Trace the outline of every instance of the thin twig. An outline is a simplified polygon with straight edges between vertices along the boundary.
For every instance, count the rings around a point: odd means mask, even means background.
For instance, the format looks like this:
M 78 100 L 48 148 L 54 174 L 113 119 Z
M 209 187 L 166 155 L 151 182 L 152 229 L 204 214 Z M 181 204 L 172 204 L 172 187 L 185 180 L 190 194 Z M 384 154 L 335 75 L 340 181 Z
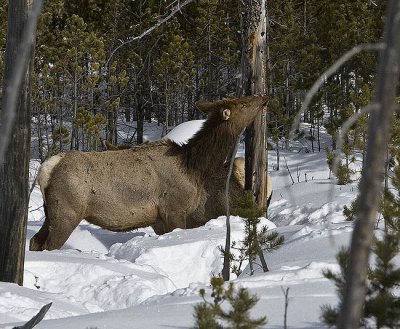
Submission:
M 333 64 L 317 79 L 313 85 L 308 91 L 302 104 L 301 108 L 294 119 L 289 135 L 290 139 L 294 139 L 294 133 L 298 126 L 300 122 L 301 116 L 306 110 L 311 102 L 313 96 L 317 93 L 319 89 L 325 82 L 329 77 L 336 73 L 338 69 L 353 57 L 361 52 L 366 51 L 370 51 L 383 50 L 385 46 L 384 43 L 378 43 L 376 44 L 363 44 L 356 46 L 347 52 L 342 56 Z
M 283 156 L 284 160 L 285 160 L 285 164 L 291 179 L 292 180 L 292 184 L 295 184 L 295 182 L 291 174 L 290 169 L 289 167 L 285 156 Z
M 240 140 L 244 130 L 243 130 L 238 137 L 233 151 L 231 156 L 228 174 L 226 182 L 225 190 L 226 206 L 226 238 L 224 256 L 224 263 L 223 265 L 222 274 L 224 281 L 229 281 L 230 277 L 230 243 L 231 245 L 230 236 L 231 235 L 230 228 L 230 210 L 229 189 L 230 181 L 232 174 L 234 160 L 236 155 Z
M 289 289 L 291 288 L 287 287 L 285 290 L 281 285 L 281 289 L 285 297 L 284 317 L 284 329 L 288 328 L 287 327 L 287 312 L 289 301 Z
M 185 2 L 179 3 L 174 7 L 171 10 L 170 14 L 165 17 L 157 22 L 157 23 L 139 35 L 135 37 L 133 37 L 128 40 L 123 42 L 112 51 L 110 55 L 105 64 L 105 67 L 107 67 L 112 58 L 117 51 L 122 47 L 142 38 L 147 35 L 160 26 L 171 19 L 176 13 L 181 11 L 182 8 L 193 1 L 194 0 L 186 0 Z
M 347 132 L 351 127 L 362 115 L 367 114 L 374 110 L 379 110 L 379 105 L 375 103 L 371 103 L 362 108 L 359 112 L 355 113 L 349 118 L 344 122 L 340 130 L 340 132 L 337 139 L 337 152 L 338 153 L 334 154 L 334 159 L 332 167 L 332 171 L 335 176 L 337 173 L 338 166 L 340 162 L 341 158 L 341 153 L 344 142 L 345 136 Z
M 379 110 L 379 106 L 375 103 L 371 103 L 362 108 L 359 112 L 355 113 L 349 118 L 344 122 L 340 130 L 340 134 L 338 135 L 337 142 L 337 151 L 334 156 L 331 173 L 336 177 L 339 164 L 341 160 L 342 147 L 343 147 L 345 136 L 347 132 L 350 128 L 362 115 L 367 114 L 374 110 Z M 330 227 L 330 219 L 333 214 L 333 206 L 332 200 L 334 200 L 334 190 L 335 192 L 334 184 L 331 184 L 329 189 L 327 202 L 330 203 L 330 210 L 329 214 L 326 219 L 326 224 L 329 229 Z M 331 233 L 329 237 L 332 244 L 334 244 L 333 236 Z
M 29 55 L 32 49 L 35 40 L 38 17 L 41 11 L 43 0 L 37 0 L 33 2 L 32 10 L 28 16 L 27 22 L 15 61 L 11 70 L 10 81 L 4 81 L 5 90 L 3 90 L 3 100 L 0 127 L 0 164 L 4 162 L 4 158 L 7 147 L 9 143 L 16 113 L 17 99 L 23 78 L 25 74 L 30 59 Z

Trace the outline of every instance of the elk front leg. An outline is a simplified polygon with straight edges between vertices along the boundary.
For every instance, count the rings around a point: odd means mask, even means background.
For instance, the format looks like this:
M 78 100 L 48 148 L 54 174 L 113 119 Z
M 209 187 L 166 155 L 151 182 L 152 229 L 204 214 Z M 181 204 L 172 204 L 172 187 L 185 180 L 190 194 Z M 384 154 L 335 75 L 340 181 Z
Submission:
M 175 212 L 170 212 L 166 213 L 163 219 L 165 231 L 165 233 L 170 232 L 177 228 L 185 229 L 187 227 L 186 222 L 186 216 L 187 218 L 186 212 L 180 211 L 173 211 Z

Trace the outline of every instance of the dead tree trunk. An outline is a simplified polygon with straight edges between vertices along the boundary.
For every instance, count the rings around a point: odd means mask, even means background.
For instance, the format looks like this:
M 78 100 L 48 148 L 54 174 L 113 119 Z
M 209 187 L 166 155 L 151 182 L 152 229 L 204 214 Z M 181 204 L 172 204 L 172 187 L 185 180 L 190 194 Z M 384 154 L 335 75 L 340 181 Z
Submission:
M 242 62 L 242 89 L 245 95 L 260 94 L 264 95 L 266 90 L 266 4 L 265 0 L 260 0 L 243 3 L 243 29 L 244 33 L 243 37 L 242 54 L 243 57 Z M 266 174 L 267 166 L 266 143 L 266 116 L 263 112 L 256 119 L 252 126 L 246 129 L 245 140 L 246 147 L 245 152 L 245 189 L 253 191 L 257 204 L 261 207 L 266 207 Z
M 11 87 L 16 76 L 15 71 L 16 63 L 21 55 L 26 53 L 32 59 L 32 38 L 34 38 L 34 32 L 30 31 L 31 42 L 26 45 L 24 39 L 28 18 L 28 10 L 32 0 L 15 0 L 8 3 L 8 24 L 3 87 L 3 94 L 1 114 L 1 130 L 6 121 L 6 110 L 11 108 L 15 115 L 15 119 L 11 127 L 11 141 L 7 147 L 3 163 L 0 164 L 0 259 L 0 281 L 13 282 L 22 285 L 23 279 L 25 245 L 29 195 L 29 167 L 31 127 L 29 82 L 30 74 L 30 68 L 29 61 L 25 61 L 23 77 L 18 89 L 18 95 L 16 103 L 10 102 Z M 22 51 L 22 47 L 29 47 L 28 51 Z
M 243 35 L 242 40 L 242 86 L 241 90 L 246 95 L 260 94 L 265 96 L 266 90 L 266 57 L 267 53 L 266 34 L 267 23 L 266 14 L 266 0 L 256 0 L 249 2 L 242 2 L 243 16 L 241 19 Z M 245 130 L 245 189 L 252 191 L 256 202 L 259 207 L 266 208 L 267 204 L 266 192 L 267 188 L 266 184 L 267 170 L 266 129 L 266 113 L 261 113 L 250 127 Z M 264 272 L 268 272 L 268 266 L 261 251 L 259 256 Z
M 366 160 L 362 175 L 360 190 L 359 208 L 357 212 L 351 247 L 349 262 L 346 274 L 346 283 L 343 302 L 341 308 L 338 321 L 338 328 L 342 329 L 359 328 L 367 289 L 366 284 L 368 262 L 373 235 L 373 231 L 382 187 L 386 146 L 388 142 L 395 105 L 396 90 L 399 78 L 400 28 L 400 2 L 396 0 L 390 0 L 387 11 L 387 21 L 385 29 L 385 48 L 382 52 L 379 64 L 378 78 L 375 96 L 376 109 L 372 111 L 369 121 L 369 130 Z

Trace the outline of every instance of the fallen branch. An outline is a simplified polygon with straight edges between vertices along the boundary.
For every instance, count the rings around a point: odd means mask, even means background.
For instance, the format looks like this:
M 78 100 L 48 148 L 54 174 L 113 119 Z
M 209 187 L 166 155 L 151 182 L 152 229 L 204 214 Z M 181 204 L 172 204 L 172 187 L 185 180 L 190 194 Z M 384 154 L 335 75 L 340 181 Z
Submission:
M 15 327 L 12 329 L 30 329 L 37 325 L 38 323 L 42 321 L 44 317 L 50 308 L 52 304 L 53 303 L 49 303 L 42 307 L 38 313 L 30 320 L 28 322 L 21 326 Z

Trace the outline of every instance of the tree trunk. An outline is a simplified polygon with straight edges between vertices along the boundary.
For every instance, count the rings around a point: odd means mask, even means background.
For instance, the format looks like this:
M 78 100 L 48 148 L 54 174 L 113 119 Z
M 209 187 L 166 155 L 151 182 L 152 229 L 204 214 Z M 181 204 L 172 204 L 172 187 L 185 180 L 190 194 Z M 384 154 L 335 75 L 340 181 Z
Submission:
M 0 281 L 13 282 L 22 285 L 23 281 L 26 229 L 29 195 L 29 169 L 30 147 L 31 127 L 29 78 L 30 78 L 31 67 L 28 60 L 18 94 L 18 100 L 14 106 L 16 116 L 12 128 L 11 142 L 8 146 L 5 155 L 4 162 L 0 164 L 0 254 Z M 1 122 L 5 123 L 5 116 L 4 111 L 9 95 L 7 91 L 13 78 L 13 69 L 20 53 L 23 36 L 27 20 L 27 15 L 31 0 L 15 0 L 8 3 L 8 25 L 3 86 L 4 93 L 2 100 Z M 32 59 L 32 47 L 26 54 Z
M 357 212 L 351 245 L 349 262 L 346 274 L 346 283 L 343 301 L 338 321 L 338 329 L 359 328 L 367 289 L 366 285 L 368 262 L 373 236 L 373 231 L 381 192 L 386 148 L 388 142 L 391 123 L 395 106 L 396 90 L 399 78 L 400 28 L 400 22 L 398 18 L 400 14 L 400 2 L 396 0 L 390 0 L 387 11 L 387 20 L 384 39 L 386 46 L 381 55 L 379 65 L 378 78 L 375 95 L 375 103 L 380 107 L 370 113 L 369 130 L 366 160 L 362 175 L 360 190 L 359 208 Z
M 242 89 L 246 95 L 260 94 L 264 95 L 266 91 L 266 7 L 265 0 L 259 0 L 245 4 L 244 12 L 245 16 L 243 19 L 245 36 L 243 39 L 243 46 L 242 75 L 244 80 L 242 82 Z M 266 142 L 266 115 L 263 113 L 257 117 L 252 126 L 246 129 L 246 135 L 245 188 L 253 191 L 257 204 L 261 207 L 266 207 L 266 177 L 267 165 Z
M 244 7 L 242 11 L 244 15 L 241 20 L 243 29 L 242 48 L 242 83 L 241 90 L 247 95 L 259 94 L 266 95 L 266 56 L 267 52 L 266 41 L 266 30 L 267 26 L 266 13 L 266 0 L 258 0 L 256 1 L 242 3 Z M 266 138 L 266 114 L 262 113 L 256 117 L 253 124 L 245 130 L 245 190 L 252 190 L 256 202 L 258 206 L 267 209 L 267 203 L 266 193 L 267 161 Z M 262 251 L 259 255 L 263 268 L 264 272 L 268 271 L 268 267 L 265 260 Z
M 73 107 L 72 127 L 71 138 L 70 146 L 70 150 L 78 150 L 77 135 L 78 134 L 77 129 L 75 126 L 74 122 L 76 118 L 77 114 L 77 106 L 78 108 L 77 101 L 77 76 L 75 72 L 74 74 L 73 87 L 74 98 Z
M 141 97 L 142 96 L 138 95 L 137 104 L 137 111 L 136 109 L 137 117 L 137 144 L 141 144 L 143 143 L 144 125 L 144 108 Z

